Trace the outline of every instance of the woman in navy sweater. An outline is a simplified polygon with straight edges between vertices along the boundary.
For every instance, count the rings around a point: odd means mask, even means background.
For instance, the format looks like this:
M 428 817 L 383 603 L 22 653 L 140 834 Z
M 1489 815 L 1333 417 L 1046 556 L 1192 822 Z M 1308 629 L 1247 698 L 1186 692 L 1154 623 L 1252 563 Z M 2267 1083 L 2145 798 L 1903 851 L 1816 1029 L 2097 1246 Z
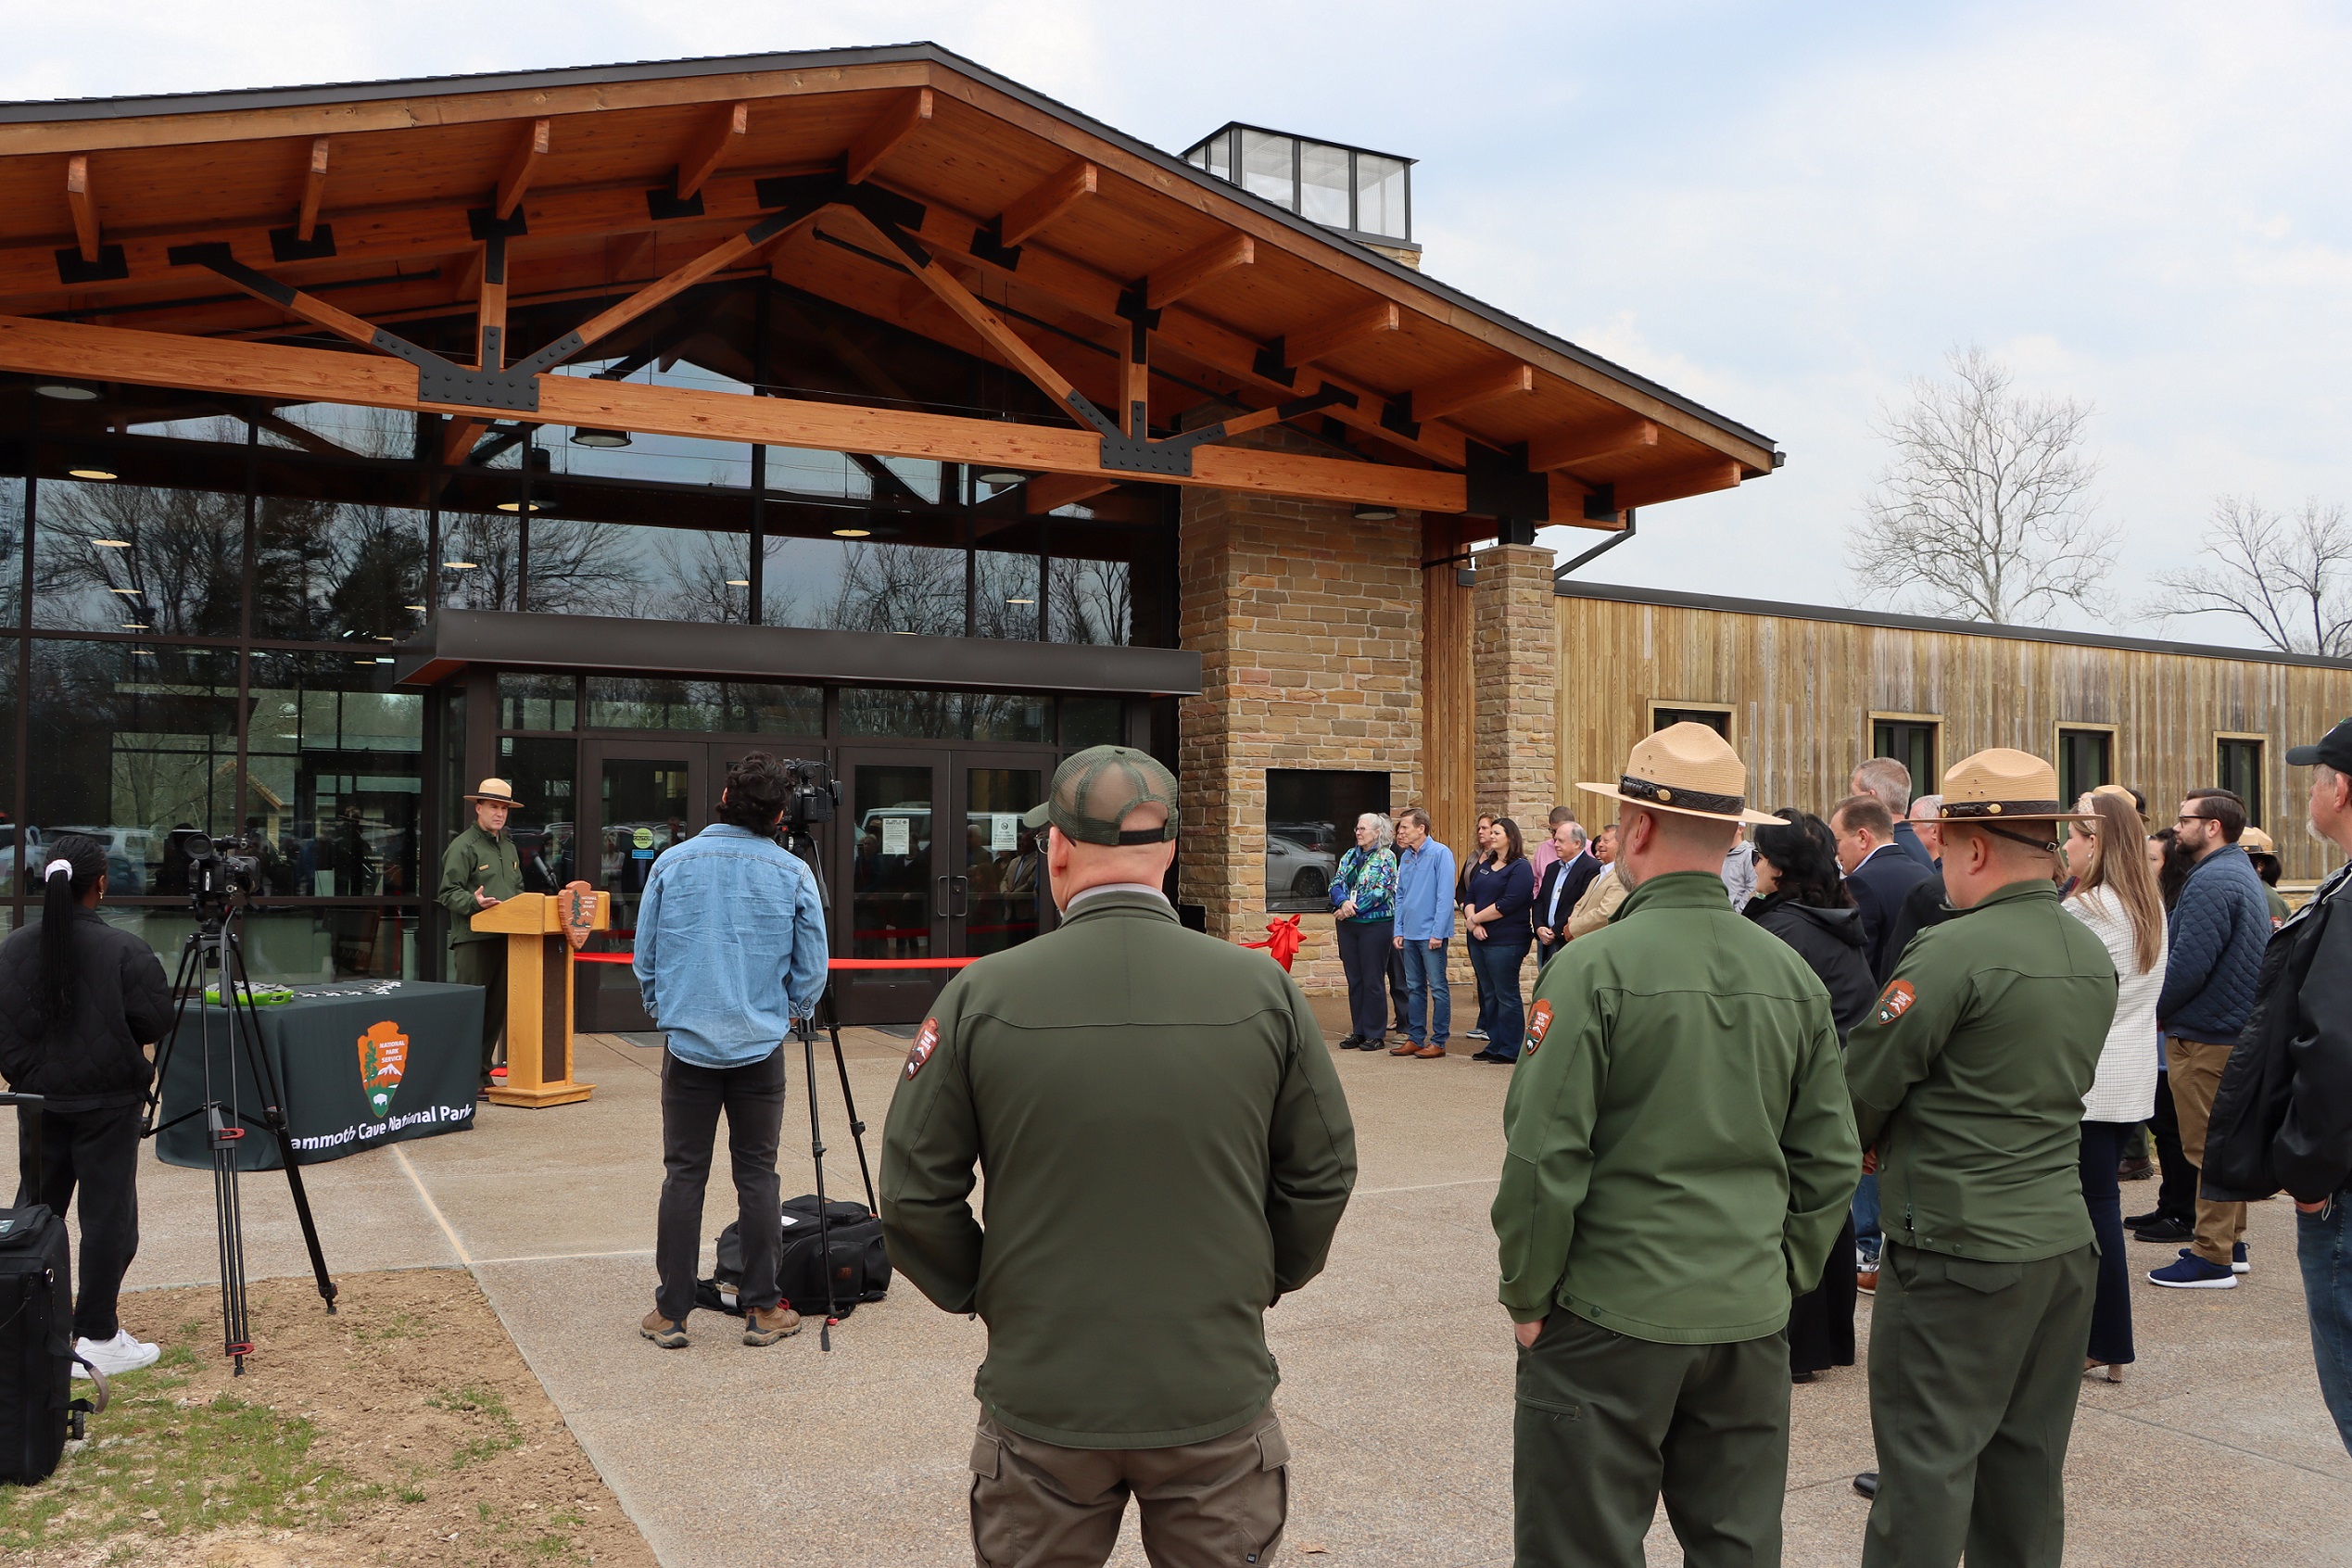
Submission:
M 1468 954 L 1491 1002 L 1490 1041 L 1473 1059 L 1508 1065 L 1516 1061 L 1523 1040 L 1524 1013 L 1519 975 L 1534 936 L 1532 910 L 1536 890 L 1532 866 L 1525 854 L 1521 831 L 1512 819 L 1497 818 L 1492 832 L 1500 841 L 1500 856 L 1481 861 L 1469 874 L 1463 911 L 1469 926 Z

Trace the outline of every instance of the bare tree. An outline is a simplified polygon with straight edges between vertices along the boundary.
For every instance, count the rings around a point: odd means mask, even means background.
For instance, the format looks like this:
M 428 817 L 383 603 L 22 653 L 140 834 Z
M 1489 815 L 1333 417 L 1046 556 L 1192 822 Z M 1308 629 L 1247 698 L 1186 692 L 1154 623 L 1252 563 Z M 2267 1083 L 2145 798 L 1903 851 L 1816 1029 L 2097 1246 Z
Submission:
M 2160 619 L 2207 613 L 2236 615 L 2252 625 L 2267 645 L 2286 651 L 2352 658 L 2352 525 L 2343 507 L 2308 498 L 2292 517 L 2270 511 L 2250 496 L 2218 498 L 2197 565 L 2156 575 L 2160 589 L 2147 610 Z
M 1916 379 L 1907 407 L 1883 412 L 1877 429 L 1894 450 L 1848 540 L 1848 564 L 1858 588 L 1870 595 L 1927 613 L 1998 623 L 2044 623 L 2065 603 L 2097 612 L 2118 537 L 2118 530 L 2093 524 L 2090 491 L 2099 469 L 2080 449 L 2091 407 L 2069 398 L 2030 398 L 2014 392 L 2009 370 L 1973 347 L 1948 354 L 1951 380 Z

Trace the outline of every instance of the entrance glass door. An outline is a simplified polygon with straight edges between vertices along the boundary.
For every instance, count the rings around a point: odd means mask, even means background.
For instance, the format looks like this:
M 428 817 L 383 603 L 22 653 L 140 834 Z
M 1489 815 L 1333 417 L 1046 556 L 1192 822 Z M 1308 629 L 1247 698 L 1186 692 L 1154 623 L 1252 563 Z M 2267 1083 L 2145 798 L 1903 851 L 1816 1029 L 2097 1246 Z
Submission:
M 626 945 L 632 931 L 647 879 L 660 854 L 695 834 L 707 821 L 708 793 L 704 778 L 706 750 L 703 746 L 589 741 L 585 747 L 584 771 L 588 784 L 579 826 L 583 851 L 574 857 L 582 876 L 613 898 L 612 922 L 616 945 Z
M 950 941 L 955 956 L 978 956 L 1005 950 L 1037 935 L 1051 906 L 1043 861 L 1043 834 L 1022 828 L 1019 816 L 1041 802 L 1048 772 L 1036 758 L 976 758 L 967 753 L 956 758 L 959 820 L 965 825 L 950 881 Z
M 838 901 L 834 953 L 852 959 L 922 959 L 947 955 L 952 891 L 948 855 L 934 823 L 948 821 L 945 759 L 940 752 L 860 752 L 844 754 L 837 835 L 839 879 L 848 893 Z M 918 1018 L 945 977 L 945 970 L 845 970 L 835 977 L 835 995 L 844 1022 L 902 1022 Z

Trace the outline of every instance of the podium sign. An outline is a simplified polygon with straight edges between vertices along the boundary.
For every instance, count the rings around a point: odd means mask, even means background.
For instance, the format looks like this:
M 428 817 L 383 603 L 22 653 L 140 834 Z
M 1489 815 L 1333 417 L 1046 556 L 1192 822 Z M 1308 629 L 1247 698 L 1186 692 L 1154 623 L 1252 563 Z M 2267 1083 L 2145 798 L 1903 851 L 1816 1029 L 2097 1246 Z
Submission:
M 505 933 L 508 943 L 507 1002 L 507 1075 L 504 1084 L 487 1091 L 491 1103 L 537 1108 L 588 1099 L 594 1086 L 573 1079 L 574 953 L 576 940 L 611 925 L 608 895 L 577 888 L 557 894 L 522 893 L 473 916 L 473 929 Z

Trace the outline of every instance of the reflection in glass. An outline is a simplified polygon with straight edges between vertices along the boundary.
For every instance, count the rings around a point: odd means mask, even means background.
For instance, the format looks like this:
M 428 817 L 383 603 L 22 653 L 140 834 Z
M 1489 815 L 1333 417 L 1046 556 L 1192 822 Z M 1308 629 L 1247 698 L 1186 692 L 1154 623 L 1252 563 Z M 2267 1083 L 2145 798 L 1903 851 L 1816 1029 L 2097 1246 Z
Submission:
M 424 626 L 427 519 L 423 512 L 385 505 L 353 504 L 264 494 L 256 500 L 254 635 L 310 641 L 349 639 L 391 643 Z
M 27 525 L 28 490 L 23 479 L 12 474 L 0 474 L 0 626 L 16 626 L 21 611 L 20 587 L 23 531 Z M 0 462 L 6 462 L 5 453 L 0 451 Z
M 185 861 L 165 851 L 172 828 L 192 826 L 218 837 L 231 832 L 237 820 L 236 653 L 221 651 L 70 640 L 32 644 L 25 858 L 32 858 L 42 839 L 70 830 L 104 835 L 123 863 L 117 896 L 186 892 Z M 285 799 L 257 787 L 247 805 L 268 843 L 274 844 L 288 814 Z
M 255 651 L 248 675 L 247 826 L 261 832 L 257 817 L 269 824 L 264 882 L 271 894 L 329 897 L 414 896 L 421 891 L 419 835 L 423 776 L 423 692 L 390 690 L 390 666 L 339 654 Z M 261 803 L 280 803 L 273 823 Z
M 1061 744 L 1066 751 L 1077 751 L 1099 745 L 1122 743 L 1122 705 L 1117 698 L 1063 698 L 1061 704 Z
M 982 638 L 1037 640 L 1041 600 L 1044 584 L 1040 556 L 982 550 L 975 557 L 976 584 L 971 635 Z
M 1390 807 L 1389 774 L 1382 772 L 1268 769 L 1267 794 L 1265 882 L 1269 912 L 1329 913 L 1328 890 L 1340 855 L 1351 845 L 1354 824 L 1363 813 L 1387 813 Z
M 240 494 L 156 488 L 123 483 L 44 478 L 36 489 L 34 600 L 35 625 L 86 630 L 151 630 L 161 636 L 236 636 L 240 630 L 246 502 Z
M 908 544 L 771 537 L 765 541 L 762 620 L 769 625 L 942 636 L 966 636 L 966 554 L 960 550 Z
M 576 727 L 576 677 L 567 675 L 500 671 L 498 677 L 500 729 L 570 730 Z
M 516 844 L 526 891 L 552 892 L 582 875 L 575 857 L 578 744 L 571 739 L 501 736 L 499 744 L 499 774 L 512 785 L 516 800 L 506 829 Z M 453 803 L 452 821 L 462 826 L 471 822 L 471 806 L 461 801 Z
M 256 982 L 312 983 L 356 978 L 418 979 L 417 948 L 423 922 L 422 911 L 393 904 L 351 907 L 255 909 L 244 920 L 244 947 L 248 971 Z M 184 920 L 150 919 L 147 936 L 151 942 L 176 926 L 184 930 Z M 176 957 L 179 938 L 174 937 L 171 951 L 164 955 L 167 964 Z
M 1050 739 L 1051 700 L 1041 696 L 1013 693 L 971 693 L 967 695 L 967 738 L 976 740 L 1023 742 L 1041 742 Z
M 1300 142 L 1301 215 L 1317 222 L 1344 228 L 1350 226 L 1350 188 L 1349 154 L 1346 149 L 1314 142 Z
M 841 734 L 846 738 L 964 739 L 967 737 L 967 693 L 920 689 L 906 689 L 844 688 L 839 691 Z
M 660 854 L 692 836 L 689 802 L 689 765 L 686 759 L 605 758 L 602 764 L 601 785 L 601 887 L 612 894 L 613 929 L 633 934 L 645 884 Z
M 1356 159 L 1357 216 L 1355 226 L 1361 233 L 1407 239 L 1410 237 L 1406 198 L 1406 165 L 1402 160 L 1360 153 Z
M 1245 189 L 1296 211 L 1295 172 L 1293 164 L 1295 139 L 1243 127 L 1239 133 L 1241 150 L 1241 183 Z
M 1062 643 L 1125 646 L 1132 641 L 1132 566 L 1126 561 L 1077 559 L 1056 555 L 1049 561 L 1048 640 Z
M 1037 935 L 1040 924 L 1040 902 L 1045 882 L 1039 832 L 1022 827 L 1020 816 L 1042 801 L 1042 770 L 994 768 L 967 769 L 967 815 L 959 873 L 965 879 L 965 955 L 975 956 L 1002 951 Z
M 588 725 L 604 728 L 820 736 L 823 732 L 823 689 L 766 682 L 728 682 L 653 677 L 589 677 L 588 682 Z
M 920 958 L 931 956 L 931 909 L 932 771 L 926 765 L 861 765 L 854 770 L 852 887 L 852 956 L 862 958 Z

